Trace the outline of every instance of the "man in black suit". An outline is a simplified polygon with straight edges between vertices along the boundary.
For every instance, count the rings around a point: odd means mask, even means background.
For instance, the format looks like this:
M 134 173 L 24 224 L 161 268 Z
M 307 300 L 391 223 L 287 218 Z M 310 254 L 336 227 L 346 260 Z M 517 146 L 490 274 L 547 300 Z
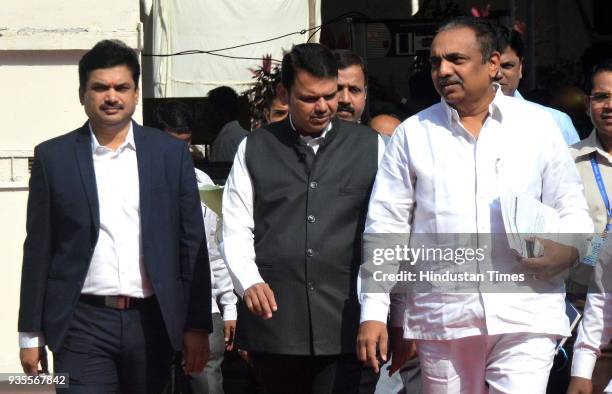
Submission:
M 81 128 L 36 146 L 28 202 L 27 233 L 24 248 L 19 321 L 21 363 L 26 373 L 37 374 L 39 362 L 46 369 L 45 344 L 54 352 L 55 373 L 69 373 L 70 392 L 104 393 L 111 392 L 148 393 L 162 391 L 168 382 L 173 350 L 183 350 L 186 373 L 201 371 L 208 357 L 208 334 L 211 330 L 210 295 L 210 275 L 201 209 L 192 162 L 185 144 L 158 130 L 142 127 L 131 120 L 139 97 L 138 83 L 140 70 L 136 53 L 121 42 L 105 40 L 95 45 L 79 62 L 80 100 L 89 119 Z

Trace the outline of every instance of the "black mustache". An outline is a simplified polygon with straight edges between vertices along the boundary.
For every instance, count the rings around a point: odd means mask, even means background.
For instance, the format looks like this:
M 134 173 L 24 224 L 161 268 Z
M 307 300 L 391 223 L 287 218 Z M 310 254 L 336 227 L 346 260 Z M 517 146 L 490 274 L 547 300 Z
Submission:
M 356 113 L 355 112 L 355 109 L 349 104 L 339 104 L 337 110 L 337 112 L 343 111 L 344 112 L 348 112 L 352 114 Z
M 462 82 L 459 78 L 453 77 L 449 78 L 440 78 L 438 81 L 440 86 L 444 86 L 452 84 L 462 84 Z

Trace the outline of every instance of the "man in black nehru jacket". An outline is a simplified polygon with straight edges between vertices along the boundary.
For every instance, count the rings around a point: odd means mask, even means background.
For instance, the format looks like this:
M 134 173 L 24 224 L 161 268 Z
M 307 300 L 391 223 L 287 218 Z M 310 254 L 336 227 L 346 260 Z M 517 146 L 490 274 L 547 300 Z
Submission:
M 289 117 L 256 130 L 239 146 L 223 197 L 223 248 L 236 290 L 241 297 L 237 327 L 237 347 L 249 351 L 257 374 L 269 393 L 337 393 L 374 392 L 377 375 L 362 366 L 355 356 L 356 340 L 360 311 L 357 295 L 357 274 L 361 259 L 361 237 L 370 191 L 384 147 L 376 132 L 364 126 L 335 119 L 338 104 L 337 91 L 337 64 L 331 52 L 320 44 L 300 44 L 283 57 L 281 98 L 289 105 Z

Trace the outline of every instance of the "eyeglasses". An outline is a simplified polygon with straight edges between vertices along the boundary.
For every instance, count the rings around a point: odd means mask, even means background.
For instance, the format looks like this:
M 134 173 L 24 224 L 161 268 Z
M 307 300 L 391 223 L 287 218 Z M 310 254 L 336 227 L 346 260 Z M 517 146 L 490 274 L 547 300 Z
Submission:
M 590 100 L 591 100 L 592 104 L 597 105 L 604 105 L 604 104 L 609 102 L 612 98 L 612 92 L 600 92 L 589 96 Z

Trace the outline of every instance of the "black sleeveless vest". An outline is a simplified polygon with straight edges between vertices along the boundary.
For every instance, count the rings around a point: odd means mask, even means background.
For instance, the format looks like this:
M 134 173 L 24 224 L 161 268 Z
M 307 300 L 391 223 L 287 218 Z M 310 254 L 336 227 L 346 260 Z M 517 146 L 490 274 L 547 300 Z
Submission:
M 248 137 L 245 156 L 254 191 L 254 242 L 257 266 L 261 275 L 274 291 L 278 309 L 270 320 L 264 320 L 250 313 L 242 301 L 239 306 L 237 329 L 237 343 L 239 348 L 255 352 L 295 355 L 331 355 L 354 352 L 360 309 L 356 294 L 356 279 L 361 259 L 361 240 L 369 196 L 377 168 L 378 141 L 376 132 L 367 127 L 334 119 L 332 129 L 328 132 L 316 155 L 291 127 L 288 119 L 255 131 Z

